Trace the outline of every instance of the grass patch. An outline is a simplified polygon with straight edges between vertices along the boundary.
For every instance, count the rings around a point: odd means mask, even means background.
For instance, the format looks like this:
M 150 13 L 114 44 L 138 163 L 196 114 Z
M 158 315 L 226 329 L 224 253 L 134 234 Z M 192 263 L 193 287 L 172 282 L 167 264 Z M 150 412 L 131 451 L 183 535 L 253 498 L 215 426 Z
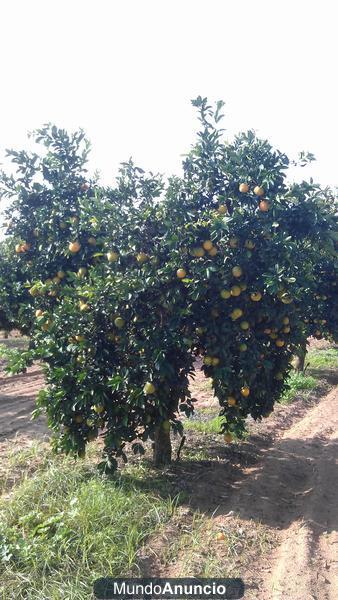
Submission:
M 38 442 L 34 441 L 28 447 L 20 448 L 20 436 L 14 439 L 10 450 L 2 453 L 0 472 L 0 495 L 7 492 L 14 485 L 21 481 L 25 480 L 35 472 L 45 470 L 52 460 L 56 460 L 48 443 Z
M 184 429 L 186 430 L 195 431 L 204 434 L 220 434 L 221 426 L 224 420 L 222 417 L 218 416 L 208 420 L 188 419 L 184 422 Z
M 127 467 L 112 479 L 99 474 L 93 463 L 88 459 L 76 462 L 70 458 L 57 457 L 40 464 L 42 469 L 13 489 L 10 501 L 0 501 L 0 597 L 35 600 L 53 599 L 82 600 L 91 597 L 92 583 L 95 578 L 105 575 L 118 576 L 137 574 L 137 553 L 148 537 L 172 516 L 177 502 L 170 497 L 167 481 L 159 475 L 150 478 L 149 469 L 141 465 Z
M 288 383 L 289 387 L 283 394 L 280 400 L 280 404 L 288 404 L 292 402 L 295 398 L 299 392 L 310 391 L 315 388 L 317 384 L 317 380 L 312 376 L 301 373 L 292 372 L 288 379 Z
M 329 349 L 315 350 L 311 350 L 308 354 L 305 362 L 309 364 L 309 368 L 312 369 L 338 368 L 338 348 L 327 348 Z

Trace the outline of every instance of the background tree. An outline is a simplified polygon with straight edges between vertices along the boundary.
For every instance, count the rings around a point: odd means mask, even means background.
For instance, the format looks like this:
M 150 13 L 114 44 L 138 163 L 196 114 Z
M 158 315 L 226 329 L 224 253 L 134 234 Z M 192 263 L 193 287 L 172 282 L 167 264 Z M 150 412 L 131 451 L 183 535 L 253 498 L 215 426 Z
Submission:
M 16 329 L 26 334 L 29 331 L 31 323 L 30 316 L 31 312 L 28 307 L 29 297 L 24 286 L 25 279 L 16 258 L 13 254 L 13 244 L 10 244 L 3 240 L 0 244 L 0 330 L 4 331 L 6 338 L 11 330 Z

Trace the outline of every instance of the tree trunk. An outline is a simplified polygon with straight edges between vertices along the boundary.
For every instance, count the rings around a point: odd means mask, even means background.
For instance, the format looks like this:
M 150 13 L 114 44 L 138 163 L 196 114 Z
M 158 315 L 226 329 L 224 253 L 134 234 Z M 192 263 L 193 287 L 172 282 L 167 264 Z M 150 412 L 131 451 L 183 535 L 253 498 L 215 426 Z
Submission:
M 304 372 L 306 353 L 307 355 L 307 348 L 306 341 L 299 349 L 296 355 L 296 359 L 295 370 L 300 373 L 300 372 Z
M 163 429 L 163 424 L 156 427 L 154 439 L 154 450 L 153 454 L 154 458 L 154 463 L 156 467 L 167 465 L 171 463 L 172 453 L 171 441 L 170 436 L 170 428 Z

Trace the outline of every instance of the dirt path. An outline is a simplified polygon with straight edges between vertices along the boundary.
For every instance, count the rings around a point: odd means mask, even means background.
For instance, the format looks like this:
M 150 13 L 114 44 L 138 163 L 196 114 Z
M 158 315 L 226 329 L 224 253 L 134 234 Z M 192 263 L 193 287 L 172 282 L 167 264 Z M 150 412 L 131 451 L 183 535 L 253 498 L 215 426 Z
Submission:
M 289 429 L 273 447 L 267 450 L 266 457 L 256 470 L 247 473 L 248 481 L 244 483 L 237 497 L 240 517 L 257 519 L 280 531 L 278 547 L 268 559 L 258 566 L 256 582 L 260 590 L 250 596 L 262 600 L 333 600 L 338 598 L 338 503 L 337 499 L 338 485 L 338 433 L 337 390 L 333 390 L 301 420 Z
M 34 366 L 28 369 L 26 373 L 11 377 L 6 376 L 0 372 L 0 450 L 20 433 L 20 446 L 24 445 L 34 438 L 41 439 L 43 435 L 47 433 L 46 423 L 44 417 L 33 421 L 31 419 L 31 414 L 35 407 L 35 403 L 36 395 L 43 386 L 43 377 L 40 367 Z
M 338 467 L 338 413 L 337 409 L 338 391 L 335 387 L 315 405 L 303 403 L 280 407 L 279 413 L 269 425 L 270 430 L 267 436 L 254 437 L 256 454 L 251 454 L 252 439 L 238 448 L 238 464 L 235 457 L 228 462 L 224 459 L 209 469 L 204 468 L 202 482 L 196 480 L 190 491 L 192 495 L 190 502 L 192 507 L 212 516 L 213 529 L 227 532 L 240 527 L 250 534 L 250 530 L 262 525 L 267 529 L 269 538 L 277 541 L 275 549 L 259 557 L 259 551 L 244 558 L 244 566 L 238 568 L 247 586 L 245 599 L 266 600 L 338 600 Z M 165 569 L 162 575 L 176 575 L 180 568 L 179 561 Z M 222 561 L 224 549 L 210 545 L 209 552 L 218 555 L 218 561 Z M 227 571 L 227 562 L 225 557 L 223 570 Z M 249 465 L 243 468 L 246 461 Z

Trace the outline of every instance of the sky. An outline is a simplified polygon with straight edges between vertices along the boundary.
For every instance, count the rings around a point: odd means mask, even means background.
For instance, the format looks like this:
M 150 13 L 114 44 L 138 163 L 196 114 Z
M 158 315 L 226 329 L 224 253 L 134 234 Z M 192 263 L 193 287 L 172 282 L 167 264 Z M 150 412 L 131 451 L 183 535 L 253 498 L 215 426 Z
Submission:
M 22 148 L 27 146 L 27 132 L 49 121 L 68 129 L 84 128 L 93 145 L 90 167 L 100 169 L 104 182 L 113 183 L 119 163 L 132 156 L 138 165 L 154 172 L 179 173 L 182 156 L 193 142 L 198 123 L 190 101 L 198 95 L 207 96 L 210 101 L 225 100 L 225 118 L 223 122 L 228 137 L 241 130 L 252 129 L 293 158 L 302 150 L 313 152 L 318 160 L 299 174 L 303 178 L 313 177 L 324 185 L 338 185 L 336 152 L 338 133 L 337 109 L 338 105 L 337 64 L 336 3 L 332 0 L 312 1 L 223 0 L 2 0 L 0 7 L 1 94 L 0 107 L 0 158 L 5 148 Z

